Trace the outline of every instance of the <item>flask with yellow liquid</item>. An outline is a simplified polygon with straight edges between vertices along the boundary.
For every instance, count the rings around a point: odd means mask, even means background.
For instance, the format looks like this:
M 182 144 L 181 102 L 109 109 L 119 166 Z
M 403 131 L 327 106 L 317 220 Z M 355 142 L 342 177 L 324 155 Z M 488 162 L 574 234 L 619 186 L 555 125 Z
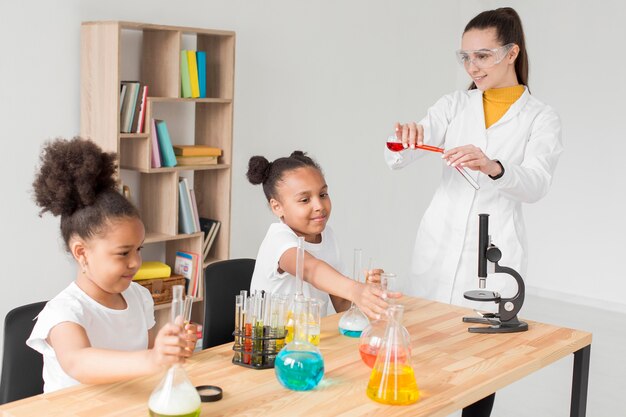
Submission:
M 390 305 L 387 325 L 383 342 L 378 352 L 366 391 L 369 398 L 380 403 L 391 405 L 406 405 L 416 402 L 419 398 L 419 392 L 413 369 L 410 360 L 410 343 L 402 329 L 402 317 L 404 310 L 403 305 Z

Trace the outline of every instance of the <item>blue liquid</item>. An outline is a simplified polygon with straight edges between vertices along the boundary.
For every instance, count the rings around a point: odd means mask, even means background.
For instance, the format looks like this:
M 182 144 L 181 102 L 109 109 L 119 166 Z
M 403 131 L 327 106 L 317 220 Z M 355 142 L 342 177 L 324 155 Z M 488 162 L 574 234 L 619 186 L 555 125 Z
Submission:
M 309 351 L 289 351 L 283 348 L 277 356 L 275 360 L 275 371 L 278 381 L 285 387 L 292 390 L 301 391 L 311 390 L 316 387 L 323 377 L 324 371 L 324 362 L 320 353 Z
M 353 330 L 347 330 L 340 327 L 339 330 L 341 334 L 350 337 L 357 338 L 361 336 L 362 330 L 357 331 Z

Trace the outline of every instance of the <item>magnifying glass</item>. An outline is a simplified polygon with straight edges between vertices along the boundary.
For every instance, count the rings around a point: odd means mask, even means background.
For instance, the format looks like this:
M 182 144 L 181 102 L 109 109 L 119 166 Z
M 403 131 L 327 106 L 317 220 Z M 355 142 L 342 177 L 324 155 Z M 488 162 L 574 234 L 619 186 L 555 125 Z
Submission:
M 211 385 L 203 385 L 201 386 L 197 386 L 195 387 L 199 394 L 202 402 L 214 402 L 222 399 L 223 393 L 222 389 L 220 387 Z

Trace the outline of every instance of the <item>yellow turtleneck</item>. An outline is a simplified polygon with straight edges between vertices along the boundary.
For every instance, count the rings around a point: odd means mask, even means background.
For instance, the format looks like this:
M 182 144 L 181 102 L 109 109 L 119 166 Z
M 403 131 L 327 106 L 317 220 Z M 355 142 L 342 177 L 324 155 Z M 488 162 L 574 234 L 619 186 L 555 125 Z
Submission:
M 487 90 L 483 92 L 483 103 L 486 129 L 494 124 L 506 113 L 513 103 L 519 99 L 525 90 L 524 85 L 516 85 L 516 86 L 492 89 Z

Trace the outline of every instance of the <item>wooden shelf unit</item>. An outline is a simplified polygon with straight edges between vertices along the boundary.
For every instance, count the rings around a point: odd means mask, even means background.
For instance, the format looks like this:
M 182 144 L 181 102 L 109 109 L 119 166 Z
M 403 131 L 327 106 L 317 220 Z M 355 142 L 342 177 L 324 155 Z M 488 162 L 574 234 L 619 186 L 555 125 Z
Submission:
M 181 171 L 193 172 L 193 184 L 200 216 L 219 220 L 222 224 L 210 255 L 215 260 L 228 259 L 230 240 L 231 185 L 234 79 L 235 33 L 228 31 L 116 21 L 84 22 L 81 28 L 81 136 L 92 139 L 106 151 L 118 153 L 121 169 L 138 172 L 139 186 L 137 204 L 146 228 L 146 244 L 165 244 L 164 260 L 173 267 L 176 250 L 202 252 L 203 233 L 178 234 L 178 184 Z M 152 168 L 150 163 L 151 145 L 151 121 L 155 111 L 160 105 L 175 106 L 194 106 L 195 125 L 191 127 L 193 138 L 187 142 L 221 148 L 223 152 L 218 165 Z M 136 58 L 140 76 L 138 81 L 147 86 L 149 95 L 147 102 L 144 133 L 120 133 L 120 87 L 122 79 L 123 50 L 126 32 L 141 38 L 140 52 Z M 197 50 L 206 51 L 207 61 L 206 98 L 181 98 L 180 51 L 185 50 L 183 36 L 195 38 Z M 201 322 L 201 308 L 195 307 L 194 321 Z M 173 119 L 165 119 L 169 126 L 178 122 Z M 173 138 L 174 145 L 181 142 Z

